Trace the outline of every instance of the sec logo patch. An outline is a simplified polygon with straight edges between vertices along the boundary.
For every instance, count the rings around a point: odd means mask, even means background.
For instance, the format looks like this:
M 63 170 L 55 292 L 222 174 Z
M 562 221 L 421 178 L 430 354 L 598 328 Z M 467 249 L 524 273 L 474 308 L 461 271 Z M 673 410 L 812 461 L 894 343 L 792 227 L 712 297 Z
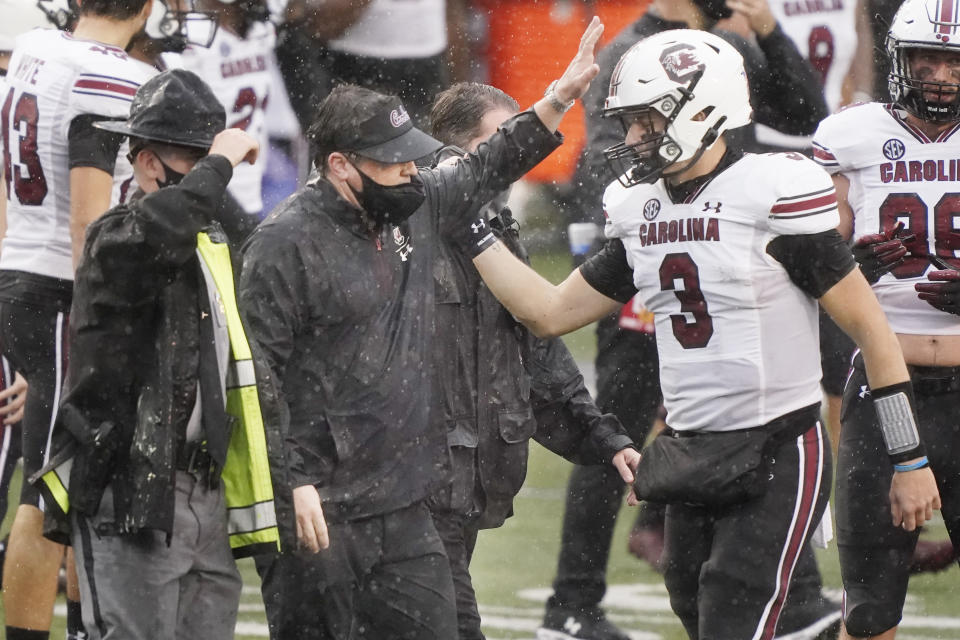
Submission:
M 643 208 L 643 215 L 646 220 L 651 221 L 657 217 L 660 211 L 661 207 L 660 201 L 657 199 L 650 199 L 645 204 Z

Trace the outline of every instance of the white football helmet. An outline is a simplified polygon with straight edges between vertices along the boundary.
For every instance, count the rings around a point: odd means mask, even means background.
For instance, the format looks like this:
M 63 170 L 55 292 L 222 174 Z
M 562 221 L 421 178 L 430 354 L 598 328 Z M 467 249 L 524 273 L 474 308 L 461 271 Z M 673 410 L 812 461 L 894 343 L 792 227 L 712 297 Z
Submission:
M 215 36 L 218 24 L 216 12 L 194 11 L 194 0 L 181 0 L 177 5 L 160 0 L 152 0 L 153 7 L 144 28 L 145 35 L 158 44 L 162 51 L 182 52 L 188 44 L 209 47 Z M 179 8 L 172 9 L 168 4 Z
M 905 0 L 892 21 L 886 40 L 886 48 L 891 61 L 891 68 L 888 87 L 894 102 L 918 118 L 935 122 L 948 122 L 960 120 L 960 101 L 957 97 L 960 85 L 956 83 L 922 82 L 924 91 L 920 91 L 920 81 L 912 76 L 908 56 L 910 50 L 919 49 L 950 51 L 960 54 L 960 3 L 955 0 Z M 933 100 L 925 100 L 924 94 L 930 95 L 935 92 L 939 95 Z
M 613 72 L 603 116 L 620 118 L 626 130 L 637 117 L 654 110 L 663 115 L 667 122 L 665 131 L 632 145 L 621 143 L 604 151 L 608 162 L 622 184 L 627 187 L 656 181 L 667 167 L 679 162 L 696 161 L 704 151 L 712 146 L 724 131 L 749 124 L 752 117 L 747 80 L 742 57 L 729 43 L 711 33 L 695 30 L 671 30 L 654 35 L 637 43 L 623 55 Z
M 0 0 L 0 16 L 4 16 L 0 22 L 0 51 L 12 51 L 16 37 L 35 28 L 55 28 L 66 29 L 71 20 L 71 13 L 68 7 L 67 0 Z

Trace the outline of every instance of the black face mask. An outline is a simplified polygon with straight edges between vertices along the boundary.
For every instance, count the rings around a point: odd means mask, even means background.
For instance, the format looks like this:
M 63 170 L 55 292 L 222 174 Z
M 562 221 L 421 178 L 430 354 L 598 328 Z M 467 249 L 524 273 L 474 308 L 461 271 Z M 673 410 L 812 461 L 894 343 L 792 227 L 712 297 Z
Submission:
M 409 218 L 425 200 L 425 189 L 422 181 L 417 173 L 412 176 L 410 182 L 392 186 L 381 185 L 361 171 L 357 169 L 362 181 L 362 192 L 358 192 L 350 187 L 362 208 L 375 223 L 382 226 L 388 224 L 397 225 Z
M 164 161 L 158 157 L 157 158 L 164 170 L 165 174 L 165 179 L 163 180 L 157 179 L 157 184 L 160 189 L 168 186 L 179 184 L 181 180 L 185 177 L 185 174 L 176 171 L 163 162 Z

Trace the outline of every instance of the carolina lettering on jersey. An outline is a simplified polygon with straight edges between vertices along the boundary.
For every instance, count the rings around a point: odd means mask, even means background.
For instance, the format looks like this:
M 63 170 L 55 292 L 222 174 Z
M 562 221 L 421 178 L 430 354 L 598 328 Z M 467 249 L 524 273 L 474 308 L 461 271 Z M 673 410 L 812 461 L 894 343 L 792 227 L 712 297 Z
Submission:
M 249 73 L 263 72 L 267 69 L 267 62 L 265 56 L 261 55 L 257 55 L 252 57 L 224 61 L 220 67 L 222 78 L 229 78 Z
M 882 183 L 899 182 L 922 182 L 926 181 L 955 182 L 958 178 L 958 159 L 940 160 L 927 159 L 922 161 L 918 160 L 887 162 L 880 165 L 880 179 Z
M 892 105 L 868 103 L 838 112 L 821 122 L 814 140 L 815 160 L 830 173 L 842 173 L 851 182 L 848 197 L 853 213 L 853 239 L 889 230 L 902 222 L 909 234 L 904 243 L 908 253 L 899 264 L 872 285 L 893 331 L 900 334 L 917 335 L 960 335 L 960 318 L 937 309 L 918 298 L 914 284 L 927 281 L 933 255 L 949 262 L 960 257 L 960 232 L 955 223 L 960 207 L 960 152 L 958 126 L 950 127 L 931 137 L 912 125 L 901 110 Z
M 793 0 L 782 3 L 784 14 L 789 17 L 799 15 L 838 11 L 844 10 L 844 0 Z
M 638 298 L 634 301 L 653 313 L 660 364 L 661 389 L 673 429 L 723 430 L 755 427 L 790 411 L 820 401 L 817 303 L 794 284 L 785 268 L 765 251 L 777 236 L 817 234 L 836 227 L 839 222 L 835 192 L 830 177 L 810 160 L 798 154 L 746 154 L 681 202 L 673 202 L 662 181 L 626 188 L 616 180 L 605 190 L 606 237 L 622 242 L 625 253 L 623 268 L 630 269 Z
M 667 243 L 701 241 L 720 241 L 718 218 L 700 218 L 684 218 L 677 220 L 662 221 L 648 224 L 640 224 L 638 235 L 642 246 Z

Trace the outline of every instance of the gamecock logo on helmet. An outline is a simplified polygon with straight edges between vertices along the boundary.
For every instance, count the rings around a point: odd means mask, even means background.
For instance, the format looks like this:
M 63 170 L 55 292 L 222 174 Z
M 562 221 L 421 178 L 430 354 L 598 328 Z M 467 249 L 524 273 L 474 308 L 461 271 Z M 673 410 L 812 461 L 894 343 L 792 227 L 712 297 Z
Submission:
M 704 65 L 700 59 L 696 50 L 692 45 L 680 43 L 670 46 L 661 53 L 660 62 L 664 70 L 670 79 L 676 82 L 683 82 L 687 80 L 695 73 L 703 69 Z

